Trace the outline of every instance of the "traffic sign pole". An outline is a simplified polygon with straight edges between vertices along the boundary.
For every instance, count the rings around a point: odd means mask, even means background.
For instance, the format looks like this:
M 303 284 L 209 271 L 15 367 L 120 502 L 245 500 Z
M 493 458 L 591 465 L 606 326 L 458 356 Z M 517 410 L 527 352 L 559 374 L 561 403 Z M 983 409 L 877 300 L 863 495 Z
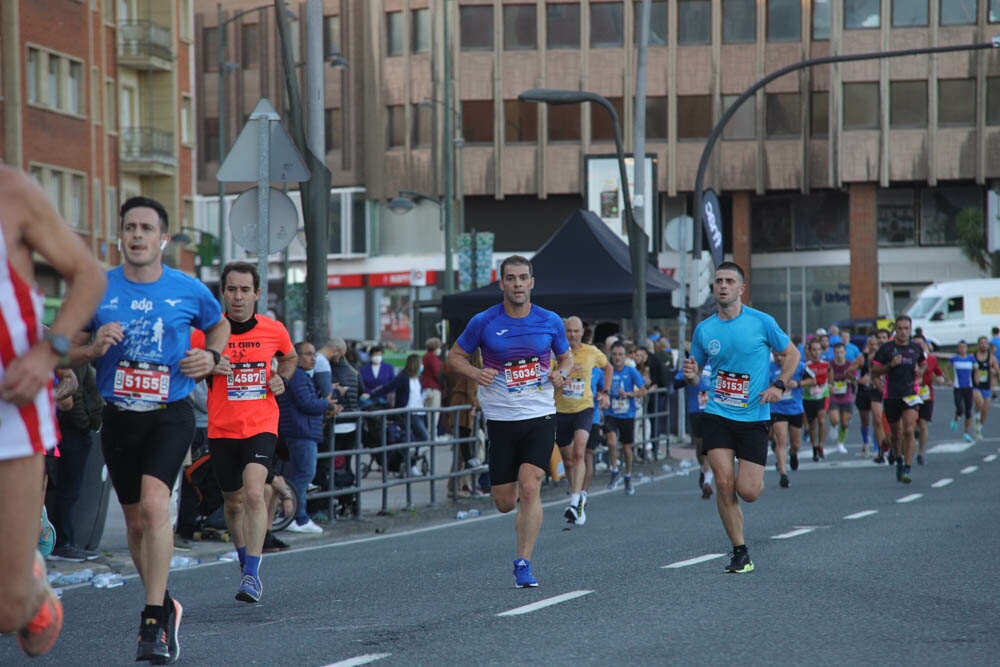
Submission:
M 260 276 L 260 293 L 258 301 L 258 312 L 265 315 L 268 310 L 268 285 L 269 269 L 268 264 L 269 242 L 269 221 L 270 185 L 269 176 L 270 154 L 270 140 L 271 118 L 260 118 L 258 125 L 258 204 L 257 245 L 257 263 Z

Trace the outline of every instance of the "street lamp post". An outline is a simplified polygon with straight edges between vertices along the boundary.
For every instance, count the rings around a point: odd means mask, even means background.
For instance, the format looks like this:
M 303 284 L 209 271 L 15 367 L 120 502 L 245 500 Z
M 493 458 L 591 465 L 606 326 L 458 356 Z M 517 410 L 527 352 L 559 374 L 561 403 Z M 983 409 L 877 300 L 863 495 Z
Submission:
M 447 200 L 412 190 L 398 190 L 398 196 L 388 203 L 388 209 L 399 216 L 414 210 L 414 202 L 425 199 L 434 203 L 439 207 L 439 225 L 442 230 L 447 230 Z M 451 294 L 454 290 L 454 274 L 451 241 L 446 233 L 444 237 L 445 269 L 445 274 L 443 282 L 443 288 L 446 294 Z
M 626 227 L 629 243 L 631 271 L 633 280 L 633 323 L 636 341 L 640 341 L 645 334 L 647 318 L 646 275 L 648 236 L 643 228 L 636 223 L 633 212 L 622 143 L 622 136 L 618 114 L 614 107 L 605 97 L 593 92 L 539 88 L 525 91 L 518 96 L 519 101 L 559 105 L 589 102 L 603 106 L 611 116 L 614 132 L 616 151 L 619 167 L 623 198 Z
M 188 245 L 195 239 L 184 231 L 195 232 L 199 235 L 198 239 L 196 256 L 198 260 L 197 267 L 197 276 L 200 281 L 204 282 L 201 269 L 206 265 L 210 266 L 219 253 L 220 238 L 211 233 L 192 226 L 182 226 L 179 231 L 171 236 L 170 243 L 178 245 Z
M 454 169 L 457 173 L 457 196 L 459 211 L 458 230 L 465 233 L 464 185 L 463 180 L 462 154 L 465 142 L 463 132 L 463 119 L 461 107 L 455 107 L 444 101 L 434 98 L 426 98 L 420 105 L 430 107 L 433 103 L 442 106 L 446 111 L 454 114 L 455 122 L 455 136 L 449 140 L 449 150 L 454 152 Z

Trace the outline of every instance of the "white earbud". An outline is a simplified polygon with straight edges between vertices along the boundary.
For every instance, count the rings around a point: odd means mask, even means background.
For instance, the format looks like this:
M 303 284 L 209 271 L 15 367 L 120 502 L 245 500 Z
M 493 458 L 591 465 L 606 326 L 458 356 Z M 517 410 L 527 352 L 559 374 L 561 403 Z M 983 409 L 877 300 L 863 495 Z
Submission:
M 163 240 L 160 245 L 160 247 L 161 251 L 165 249 L 168 243 L 168 240 Z
M 117 248 L 118 252 L 122 252 L 122 243 L 120 238 L 118 238 L 117 243 Z

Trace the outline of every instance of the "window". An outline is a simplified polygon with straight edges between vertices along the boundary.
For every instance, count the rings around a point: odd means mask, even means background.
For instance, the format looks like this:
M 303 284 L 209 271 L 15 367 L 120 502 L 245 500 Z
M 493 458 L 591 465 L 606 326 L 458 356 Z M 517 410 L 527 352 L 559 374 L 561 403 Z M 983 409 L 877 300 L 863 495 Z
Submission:
M 354 188 L 331 190 L 328 208 L 328 255 L 362 255 L 367 253 L 368 241 L 368 214 L 365 191 Z
M 939 185 L 938 187 L 922 189 L 920 193 L 920 237 L 921 245 L 953 245 L 957 243 L 957 218 L 961 211 L 970 207 L 982 211 L 985 198 L 982 187 L 948 187 Z
M 646 135 L 647 139 L 656 140 L 667 140 L 668 136 L 668 98 L 665 96 L 647 96 L 646 101 Z
M 345 245 L 350 248 L 352 254 L 367 254 L 367 206 L 365 193 L 361 191 L 352 191 L 348 203 L 350 220 L 348 227 L 350 231 L 350 237 Z
M 550 3 L 546 5 L 547 14 L 546 29 L 546 45 L 548 49 L 574 49 L 580 47 L 580 4 L 562 4 Z
M 210 27 L 202 29 L 202 58 L 203 72 L 217 72 L 218 68 L 219 52 L 219 30 L 215 27 Z
M 986 77 L 986 124 L 994 126 L 1000 125 L 1000 77 Z
M 403 12 L 399 11 L 386 13 L 386 52 L 388 56 L 403 55 L 404 23 L 404 17 Z
M 1000 0 L 989 0 L 988 21 L 992 23 L 1000 22 Z
M 324 24 L 324 55 L 342 54 L 341 37 L 341 22 L 339 14 L 338 15 L 325 16 L 323 20 Z
M 413 104 L 412 111 L 413 118 L 411 144 L 414 147 L 426 147 L 431 145 L 432 136 L 432 109 L 428 104 Z
M 724 43 L 753 43 L 756 39 L 756 0 L 722 0 L 722 35 Z
M 590 4 L 590 13 L 591 33 L 590 44 L 591 48 L 614 47 L 620 47 L 624 45 L 624 26 L 623 3 L 619 2 Z
M 337 108 L 327 108 L 324 113 L 325 127 L 325 149 L 327 153 L 342 148 L 342 120 L 341 109 Z
M 928 123 L 928 98 L 927 81 L 891 81 L 889 90 L 890 100 L 890 128 L 926 128 Z
M 776 138 L 797 136 L 801 134 L 801 117 L 800 112 L 801 106 L 799 93 L 765 94 L 766 110 L 766 137 L 771 138 Z
M 386 144 L 388 148 L 401 147 L 405 145 L 405 109 L 404 105 L 389 105 L 387 108 L 387 125 Z
M 666 46 L 668 36 L 668 6 L 666 0 L 652 0 L 650 4 L 650 20 L 648 46 Z M 634 1 L 633 5 L 634 21 L 634 43 L 638 45 L 640 38 L 641 12 L 642 1 Z
M 880 28 L 880 0 L 844 0 L 844 29 Z
M 678 0 L 678 44 L 685 45 L 709 44 L 711 40 L 711 0 Z
M 978 0 L 943 0 L 940 4 L 940 23 L 942 26 L 975 24 L 977 22 L 978 8 Z
M 522 5 L 504 5 L 503 10 L 503 37 L 505 50 L 530 50 L 537 49 L 537 32 L 536 9 L 535 5 Z
M 104 124 L 107 132 L 112 133 L 117 131 L 117 98 L 115 82 L 111 79 L 105 79 L 104 109 Z
M 917 242 L 916 202 L 915 193 L 912 189 L 892 189 L 886 190 L 880 189 L 877 193 L 877 234 L 879 246 L 915 246 Z
M 259 26 L 256 24 L 245 24 L 241 26 L 241 64 L 245 69 L 258 67 L 259 63 Z
M 492 144 L 494 139 L 494 108 L 492 100 L 462 101 L 462 110 L 463 136 L 467 144 L 479 143 Z
M 190 146 L 193 142 L 193 102 L 191 96 L 183 94 L 181 104 L 180 131 L 181 144 Z
M 47 97 L 46 101 L 48 106 L 54 108 L 62 108 L 64 105 L 64 97 L 60 83 L 61 67 L 60 68 L 61 59 L 50 54 L 48 58 L 47 77 Z
M 927 26 L 929 22 L 929 13 L 928 0 L 892 0 L 892 27 Z
M 27 101 L 32 104 L 40 102 L 39 95 L 40 61 L 42 56 L 37 49 L 28 48 L 27 53 L 26 67 L 27 89 Z
M 220 147 L 219 138 L 219 123 L 217 118 L 206 117 L 203 122 L 204 146 L 205 161 L 218 160 Z
M 460 18 L 460 49 L 465 50 L 493 50 L 493 8 L 489 6 L 459 6 Z
M 812 36 L 814 40 L 828 40 L 830 37 L 831 23 L 831 15 L 830 0 L 815 0 L 812 5 Z
M 751 97 L 744 102 L 731 118 L 723 131 L 723 139 L 734 140 L 754 139 L 756 135 L 756 107 L 755 98 Z M 739 95 L 722 95 L 723 114 L 738 99 Z
M 431 21 L 430 10 L 426 8 L 412 10 L 412 20 L 411 47 L 412 53 L 428 53 L 430 50 L 430 43 Z
M 615 136 L 614 129 L 614 125 L 611 116 L 603 106 L 590 104 L 591 124 L 591 140 L 595 142 L 600 141 L 614 141 Z M 623 98 L 619 97 L 611 97 L 607 98 L 617 112 L 620 123 L 623 116 Z
M 848 217 L 849 198 L 846 192 L 824 192 L 796 197 L 792 205 L 794 224 L 794 250 L 845 248 L 849 246 Z
M 825 91 L 812 91 L 811 96 L 810 123 L 810 133 L 813 138 L 826 138 L 829 133 L 829 93 Z
M 710 95 L 694 95 L 690 96 L 677 96 L 677 139 L 703 139 L 708 137 L 712 130 L 713 122 L 712 101 Z
M 975 124 L 976 100 L 975 79 L 970 79 L 938 80 L 938 116 L 939 126 L 971 126 Z
M 801 0 L 768 0 L 767 7 L 767 42 L 773 42 L 801 41 Z
M 870 129 L 876 129 L 880 126 L 879 115 L 879 98 L 878 83 L 843 83 L 843 126 L 845 130 Z
M 792 221 L 790 201 L 785 197 L 753 198 L 751 205 L 751 235 L 755 250 L 776 252 L 783 251 L 790 251 L 792 247 Z
M 581 111 L 582 105 L 573 104 L 571 105 L 546 105 L 548 117 L 548 138 L 550 142 L 558 142 L 581 141 Z
M 538 115 L 538 105 L 534 103 L 526 103 L 513 99 L 504 101 L 505 129 L 505 142 L 513 143 L 536 142 L 538 137 L 537 119 Z

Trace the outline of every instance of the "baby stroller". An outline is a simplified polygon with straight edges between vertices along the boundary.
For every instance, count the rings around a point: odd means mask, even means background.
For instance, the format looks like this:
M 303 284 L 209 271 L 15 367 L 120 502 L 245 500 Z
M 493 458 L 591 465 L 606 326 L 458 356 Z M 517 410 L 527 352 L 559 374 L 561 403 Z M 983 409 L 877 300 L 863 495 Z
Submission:
M 362 443 L 365 448 L 380 448 L 385 445 L 393 445 L 407 442 L 406 414 L 368 416 L 362 419 Z M 406 465 L 406 448 L 399 448 L 384 452 L 372 452 L 367 463 L 362 466 L 361 475 L 364 479 L 373 469 L 381 471 L 384 459 L 386 469 L 396 474 L 400 477 L 422 475 L 427 475 L 429 471 L 429 460 L 421 447 L 412 450 L 409 470 Z M 362 404 L 362 410 L 372 412 L 389 408 L 387 404 L 382 398 Z M 383 420 L 385 424 L 383 441 Z

